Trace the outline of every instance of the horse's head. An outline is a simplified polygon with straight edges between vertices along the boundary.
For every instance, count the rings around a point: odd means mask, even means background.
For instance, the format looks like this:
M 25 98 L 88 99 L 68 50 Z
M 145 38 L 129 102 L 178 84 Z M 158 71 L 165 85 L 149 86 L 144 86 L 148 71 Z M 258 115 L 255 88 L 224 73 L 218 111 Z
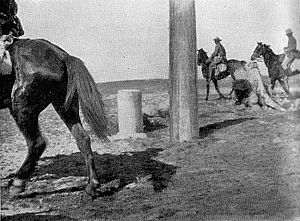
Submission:
M 264 57 L 265 53 L 270 49 L 270 46 L 262 43 L 263 42 L 257 42 L 257 45 L 250 59 L 253 60 L 257 59 L 261 57 Z
M 201 65 L 206 62 L 207 58 L 208 60 L 207 52 L 205 52 L 203 48 L 202 48 L 198 50 L 197 53 L 198 54 L 197 63 L 199 65 Z

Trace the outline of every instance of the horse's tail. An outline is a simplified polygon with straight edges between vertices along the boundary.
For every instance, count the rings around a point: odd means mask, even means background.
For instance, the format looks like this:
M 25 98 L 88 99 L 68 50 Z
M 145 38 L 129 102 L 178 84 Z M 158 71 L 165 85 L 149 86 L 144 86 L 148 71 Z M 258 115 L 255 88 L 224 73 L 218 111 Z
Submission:
M 78 96 L 82 112 L 86 121 L 91 127 L 94 132 L 100 139 L 104 141 L 108 141 L 108 137 L 109 133 L 107 125 L 107 121 L 104 109 L 104 103 L 101 95 L 97 88 L 96 84 L 89 72 L 82 61 L 77 58 L 72 56 L 68 56 L 64 61 L 67 69 L 68 77 L 67 94 L 65 102 L 65 108 L 69 108 L 71 104 L 74 97 L 77 93 Z

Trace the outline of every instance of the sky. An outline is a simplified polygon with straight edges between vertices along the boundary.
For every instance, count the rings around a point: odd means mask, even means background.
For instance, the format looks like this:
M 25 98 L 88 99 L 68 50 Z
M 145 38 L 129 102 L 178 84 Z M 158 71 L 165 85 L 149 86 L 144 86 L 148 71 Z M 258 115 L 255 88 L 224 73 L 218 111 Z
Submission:
M 44 38 L 59 46 L 71 54 L 82 59 L 97 82 L 139 79 L 167 78 L 169 73 L 169 0 L 40 0 L 16 0 L 19 6 L 19 16 L 25 31 L 24 38 Z M 282 53 L 288 41 L 284 31 L 291 27 L 294 31 L 294 35 L 299 42 L 298 49 L 300 44 L 300 0 L 196 0 L 197 49 L 203 48 L 211 54 L 214 48 L 213 38 L 219 35 L 227 51 L 227 58 L 242 59 L 248 61 L 258 41 L 271 45 L 274 53 Z M 199 67 L 198 75 L 201 76 Z

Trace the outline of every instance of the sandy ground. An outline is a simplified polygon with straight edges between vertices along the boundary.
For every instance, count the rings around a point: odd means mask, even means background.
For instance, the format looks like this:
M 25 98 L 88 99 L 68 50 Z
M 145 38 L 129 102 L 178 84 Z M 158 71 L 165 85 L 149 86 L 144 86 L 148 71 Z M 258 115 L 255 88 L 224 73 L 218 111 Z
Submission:
M 25 141 L 16 127 L 7 110 L 0 110 L 1 186 L 1 220 L 183 220 L 291 220 L 296 221 L 300 219 L 300 112 L 294 111 L 284 113 L 271 110 L 249 109 L 234 105 L 233 101 L 215 100 L 217 96 L 213 94 L 208 102 L 204 102 L 204 91 L 199 89 L 199 138 L 191 142 L 173 143 L 169 141 L 168 122 L 164 119 L 154 119 L 154 126 L 147 131 L 148 138 L 135 140 L 116 140 L 104 144 L 91 134 L 97 170 L 102 184 L 97 199 L 91 199 L 84 193 L 85 177 L 84 162 L 69 131 L 50 105 L 41 115 L 40 122 L 43 133 L 48 141 L 48 147 L 40 160 L 36 171 L 28 184 L 25 192 L 17 198 L 8 197 L 7 190 L 8 176 L 19 168 L 25 157 L 26 151 Z M 113 86 L 105 83 L 99 87 L 104 96 L 112 132 L 117 133 L 116 88 L 128 88 L 138 86 L 128 82 Z M 167 100 L 166 83 L 152 82 L 143 84 L 143 108 L 152 108 Z

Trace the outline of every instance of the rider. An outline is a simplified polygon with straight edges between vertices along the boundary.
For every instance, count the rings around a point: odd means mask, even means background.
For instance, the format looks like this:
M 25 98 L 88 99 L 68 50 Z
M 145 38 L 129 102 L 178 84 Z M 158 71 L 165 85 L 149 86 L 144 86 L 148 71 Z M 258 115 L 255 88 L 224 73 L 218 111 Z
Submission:
M 12 42 L 14 37 L 16 38 L 22 36 L 24 33 L 24 31 L 19 18 L 16 16 L 18 9 L 17 5 L 15 1 L 16 0 L 1 0 L 0 17 L 0 58 L 2 62 L 3 57 L 7 55 L 6 50 L 6 49 Z
M 211 55 L 209 59 L 207 59 L 207 62 L 211 62 L 209 66 L 209 77 L 211 77 L 212 73 L 212 72 L 215 68 L 215 72 L 219 71 L 218 70 L 216 67 L 217 64 L 222 63 L 226 63 L 227 59 L 226 58 L 226 51 L 224 47 L 221 43 L 222 39 L 221 39 L 218 37 L 217 37 L 212 40 L 214 40 L 216 45 L 215 44 L 215 49 L 213 53 Z M 218 73 L 215 73 L 216 76 Z
M 287 47 L 284 47 L 284 52 L 288 58 L 286 62 L 286 67 L 288 68 L 291 64 L 295 57 L 295 55 L 294 55 L 297 51 L 297 42 L 293 35 L 293 33 L 291 29 L 287 29 L 286 32 L 286 34 L 288 38 L 288 43 Z

